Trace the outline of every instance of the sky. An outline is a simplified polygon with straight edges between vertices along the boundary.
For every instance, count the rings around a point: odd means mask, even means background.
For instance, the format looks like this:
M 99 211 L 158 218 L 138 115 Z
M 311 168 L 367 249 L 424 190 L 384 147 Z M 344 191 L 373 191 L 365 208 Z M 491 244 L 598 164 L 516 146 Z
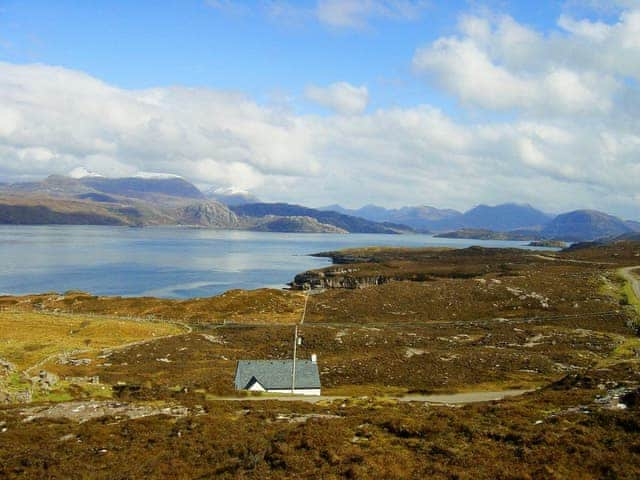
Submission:
M 593 208 L 640 220 L 640 0 L 313 0 L 301 1 L 267 0 L 79 1 L 0 0 L 0 182 L 29 181 L 82 168 L 108 176 L 129 176 L 141 171 L 178 174 L 204 188 L 246 189 L 266 201 L 284 201 L 314 206 L 338 203 L 352 208 L 372 203 L 385 206 L 428 205 L 466 210 L 479 203 L 524 202 L 554 213 L 580 208 Z

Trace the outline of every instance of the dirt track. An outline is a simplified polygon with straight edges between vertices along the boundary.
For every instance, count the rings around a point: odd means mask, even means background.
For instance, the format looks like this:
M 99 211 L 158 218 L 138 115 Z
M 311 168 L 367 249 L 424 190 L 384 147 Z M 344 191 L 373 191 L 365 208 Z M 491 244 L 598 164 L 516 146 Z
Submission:
M 442 404 L 457 405 L 500 400 L 509 397 L 522 395 L 533 390 L 505 390 L 503 391 L 488 391 L 468 392 L 449 394 L 415 395 L 408 395 L 401 397 L 384 397 L 385 399 L 394 400 L 400 402 L 417 402 L 435 404 Z M 302 396 L 298 395 L 296 396 L 274 396 L 222 397 L 211 400 L 228 401 L 300 401 L 310 403 L 316 403 L 326 401 L 346 400 L 353 397 L 339 396 Z
M 621 269 L 620 273 L 626 280 L 630 282 L 633 291 L 638 301 L 640 301 L 640 280 L 636 274 L 634 274 L 634 270 L 640 269 L 640 266 L 633 266 L 631 267 L 626 267 Z

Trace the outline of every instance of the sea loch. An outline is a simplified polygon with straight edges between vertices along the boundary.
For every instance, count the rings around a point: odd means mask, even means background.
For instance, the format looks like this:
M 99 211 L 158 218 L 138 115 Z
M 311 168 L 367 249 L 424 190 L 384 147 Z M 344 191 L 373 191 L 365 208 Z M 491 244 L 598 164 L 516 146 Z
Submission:
M 80 290 L 99 295 L 152 296 L 171 298 L 185 298 L 211 296 L 235 288 L 250 289 L 268 287 L 282 288 L 299 272 L 328 265 L 329 259 L 308 256 L 316 252 L 362 246 L 442 246 L 463 247 L 473 245 L 511 247 L 524 247 L 527 242 L 491 241 L 434 238 L 429 235 L 309 234 L 285 234 L 169 227 L 165 228 L 142 228 L 83 226 L 0 226 L 0 256 L 2 263 L 0 274 L 0 294 L 21 294 Z

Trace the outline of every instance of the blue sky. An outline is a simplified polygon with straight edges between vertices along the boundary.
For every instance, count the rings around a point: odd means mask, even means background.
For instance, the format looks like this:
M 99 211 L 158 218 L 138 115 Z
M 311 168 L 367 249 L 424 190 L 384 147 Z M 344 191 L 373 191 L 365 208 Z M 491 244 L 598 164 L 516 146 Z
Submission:
M 2 4 L 0 31 L 2 35 L 2 59 L 14 63 L 43 63 L 81 70 L 119 87 L 135 89 L 171 85 L 198 86 L 242 91 L 266 103 L 285 95 L 300 95 L 308 84 L 327 84 L 337 81 L 346 81 L 355 85 L 368 84 L 371 94 L 370 108 L 409 105 L 427 102 L 450 108 L 452 102 L 427 84 L 416 79 L 411 70 L 411 60 L 417 47 L 454 32 L 459 15 L 465 12 L 496 8 L 543 30 L 551 27 L 565 8 L 560 1 L 535 2 L 527 1 L 477 3 L 461 0 L 432 2 L 421 10 L 416 21 L 379 17 L 368 18 L 363 27 L 347 28 L 328 24 L 301 13 L 291 14 L 292 18 L 275 18 L 266 11 L 273 2 L 224 2 L 217 8 L 204 0 L 148 1 L 18 1 L 4 0 Z M 314 10 L 315 2 L 290 2 L 300 9 Z
M 478 203 L 527 202 L 553 212 L 582 207 L 599 208 L 637 219 L 640 203 L 636 187 L 640 172 L 640 129 L 635 120 L 640 112 L 640 3 L 636 0 L 486 0 L 330 0 L 237 2 L 230 0 L 131 1 L 32 1 L 0 0 L 0 181 L 28 180 L 81 167 L 105 175 L 131 175 L 139 171 L 177 173 L 205 188 L 230 187 L 252 191 L 265 200 L 291 201 L 313 205 L 340 203 L 351 207 L 371 203 L 393 206 L 420 204 L 467 209 Z

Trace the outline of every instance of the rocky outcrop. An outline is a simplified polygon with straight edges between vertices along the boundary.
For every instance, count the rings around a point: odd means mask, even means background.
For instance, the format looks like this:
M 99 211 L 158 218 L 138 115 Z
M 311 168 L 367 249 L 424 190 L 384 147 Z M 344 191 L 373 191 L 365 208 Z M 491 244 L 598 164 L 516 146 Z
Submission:
M 178 209 L 176 217 L 179 223 L 183 225 L 191 225 L 208 227 L 229 228 L 236 228 L 241 226 L 241 222 L 235 213 L 233 213 L 227 206 L 215 201 L 207 201 L 192 204 Z
M 32 384 L 37 387 L 41 390 L 48 391 L 57 384 L 59 380 L 58 376 L 52 373 L 45 370 L 41 370 L 38 375 L 31 378 L 30 380 Z
M 272 216 L 262 218 L 259 222 L 252 230 L 258 231 L 281 232 L 316 233 L 348 233 L 347 231 L 330 224 L 321 223 L 314 218 L 306 216 L 298 216 L 282 217 Z
M 304 290 L 309 289 L 341 288 L 346 289 L 356 289 L 385 284 L 395 279 L 384 275 L 357 275 L 358 269 L 344 269 L 318 270 L 309 271 L 296 275 L 290 285 L 294 289 Z

